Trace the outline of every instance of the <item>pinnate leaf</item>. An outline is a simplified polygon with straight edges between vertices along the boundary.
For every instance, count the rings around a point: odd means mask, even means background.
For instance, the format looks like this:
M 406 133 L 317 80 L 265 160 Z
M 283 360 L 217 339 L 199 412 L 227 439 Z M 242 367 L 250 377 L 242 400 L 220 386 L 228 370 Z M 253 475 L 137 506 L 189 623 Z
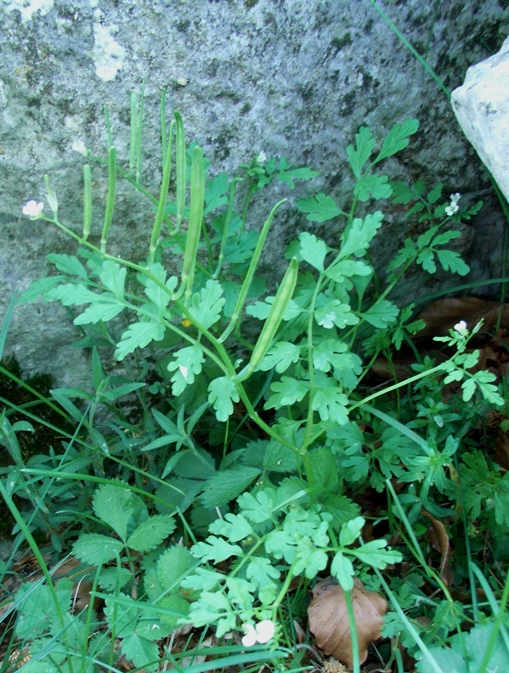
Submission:
M 361 127 L 355 137 L 356 146 L 349 145 L 346 150 L 347 156 L 353 172 L 356 178 L 360 178 L 362 169 L 369 158 L 375 146 L 375 142 L 371 130 L 367 127 Z
M 230 377 L 224 376 L 215 379 L 208 385 L 208 400 L 215 410 L 217 420 L 225 423 L 233 412 L 233 403 L 239 402 L 240 398 L 233 381 Z
M 202 365 L 205 361 L 203 351 L 199 344 L 195 344 L 181 349 L 174 354 L 174 360 L 170 362 L 167 366 L 168 371 L 174 371 L 175 372 L 171 378 L 172 384 L 172 393 L 176 396 L 180 395 L 188 385 L 193 385 L 196 375 L 200 374 L 202 370 Z
M 356 194 L 361 202 L 365 202 L 371 197 L 375 199 L 387 198 L 391 196 L 392 192 L 391 186 L 388 182 L 388 177 L 384 175 L 377 175 L 369 174 L 360 178 L 356 183 L 354 189 L 354 194 Z
M 360 313 L 361 315 L 367 322 L 375 327 L 383 329 L 396 320 L 400 311 L 397 306 L 388 300 L 379 300 L 369 308 L 367 312 Z
M 202 562 L 211 561 L 218 563 L 224 561 L 233 556 L 242 556 L 242 550 L 240 546 L 235 544 L 231 544 L 222 538 L 214 536 L 208 536 L 205 542 L 199 542 L 190 549 L 193 556 L 202 560 Z
M 204 287 L 200 292 L 193 295 L 189 311 L 192 320 L 201 326 L 202 328 L 207 329 L 219 320 L 221 315 L 221 311 L 226 301 L 223 295 L 223 291 L 221 285 L 217 280 L 209 279 Z
M 396 124 L 389 132 L 384 141 L 381 149 L 375 160 L 377 162 L 395 154 L 399 151 L 407 147 L 409 142 L 409 136 L 413 134 L 418 130 L 419 122 L 415 119 L 409 119 L 404 121 L 400 124 Z
M 281 380 L 272 384 L 271 389 L 273 393 L 266 402 L 265 409 L 275 408 L 279 408 L 283 406 L 290 405 L 302 400 L 309 390 L 309 383 L 304 381 L 299 381 L 291 377 L 283 376 Z
M 299 251 L 302 259 L 315 268 L 320 271 L 324 271 L 324 260 L 329 250 L 329 249 L 323 240 L 319 239 L 314 235 L 307 232 L 303 232 L 299 235 L 300 249 Z
M 309 221 L 323 222 L 334 218 L 341 214 L 341 210 L 337 206 L 332 197 L 320 193 L 310 197 L 297 200 L 297 206 L 301 212 L 308 213 L 306 219 Z
M 300 348 L 298 345 L 281 341 L 272 346 L 267 353 L 260 364 L 259 369 L 263 371 L 268 371 L 275 369 L 277 373 L 283 373 L 292 363 L 296 363 L 299 359 L 300 355 Z
M 123 334 L 115 352 L 115 357 L 120 361 L 124 359 L 128 354 L 133 352 L 137 348 L 143 348 L 153 341 L 160 341 L 164 336 L 164 327 L 161 323 L 149 320 L 145 322 L 139 322 L 131 324 Z

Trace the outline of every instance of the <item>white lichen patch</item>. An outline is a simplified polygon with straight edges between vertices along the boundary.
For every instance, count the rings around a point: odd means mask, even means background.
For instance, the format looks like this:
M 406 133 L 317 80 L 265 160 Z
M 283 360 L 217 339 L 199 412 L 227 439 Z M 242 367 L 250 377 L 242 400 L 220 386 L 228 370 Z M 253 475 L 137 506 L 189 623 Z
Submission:
M 106 26 L 96 23 L 94 26 L 94 43 L 93 56 L 97 76 L 106 81 L 111 81 L 116 77 L 118 70 L 122 67 L 125 56 L 125 49 L 113 39 L 112 32 L 116 28 Z
M 38 11 L 44 16 L 54 7 L 54 0 L 3 0 L 5 11 L 11 11 L 16 10 L 20 11 L 23 24 L 31 20 L 34 13 Z

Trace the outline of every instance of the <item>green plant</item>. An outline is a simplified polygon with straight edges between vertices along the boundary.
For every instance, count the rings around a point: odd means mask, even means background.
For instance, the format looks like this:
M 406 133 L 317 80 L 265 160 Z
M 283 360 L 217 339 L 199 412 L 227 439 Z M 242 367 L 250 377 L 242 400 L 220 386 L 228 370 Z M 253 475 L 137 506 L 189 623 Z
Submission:
M 276 177 L 293 188 L 294 180 L 314 177 L 315 172 L 261 156 L 240 168 L 247 174 L 247 192 L 239 203 L 236 178 L 220 175 L 207 180 L 208 163 L 197 144 L 186 147 L 182 119 L 177 112 L 167 133 L 163 127 L 163 181 L 158 199 L 140 184 L 139 151 L 132 149 L 129 169 L 121 168 L 110 140 L 108 159 L 108 196 L 100 238 L 92 224 L 89 163 L 84 166 L 85 211 L 82 235 L 60 222 L 56 197 L 46 178 L 51 217 L 43 215 L 44 203 L 28 202 L 24 213 L 55 225 L 78 243 L 77 255 L 49 254 L 57 273 L 34 283 L 20 298 L 21 303 L 41 297 L 68 306 L 85 333 L 81 345 L 92 349 L 93 387 L 52 390 L 52 397 L 76 427 L 61 454 L 30 463 L 21 462 L 11 493 L 40 481 L 44 500 L 63 481 L 68 504 L 58 521 L 79 521 L 73 552 L 83 563 L 97 565 L 93 595 L 106 601 L 105 620 L 109 636 L 121 638 L 123 653 L 138 666 L 156 667 L 160 653 L 155 642 L 180 624 L 213 625 L 219 638 L 234 630 L 244 634 L 242 643 L 291 643 L 291 616 L 300 615 L 306 586 L 328 568 L 350 597 L 354 574 L 392 591 L 378 571 L 401 560 L 408 551 L 387 548 L 388 532 L 363 542 L 366 522 L 355 499 L 368 482 L 376 493 L 389 490 L 392 479 L 403 489 L 401 515 L 386 514 L 391 528 L 398 529 L 397 518 L 416 523 L 423 508 L 438 517 L 448 516 L 460 498 L 454 476 L 459 456 L 461 479 L 468 480 L 472 456 L 461 443 L 474 418 L 465 423 L 465 409 L 472 402 L 503 406 L 492 373 L 472 370 L 480 355 L 468 345 L 476 333 L 461 322 L 442 340 L 451 356 L 437 364 L 428 359 L 415 366 L 414 376 L 367 394 L 362 383 L 378 354 L 398 351 L 421 327 L 410 306 L 400 309 L 389 297 L 413 264 L 430 275 L 441 269 L 464 276 L 469 269 L 457 253 L 444 247 L 460 234 L 448 226 L 475 213 L 481 207 L 459 208 L 459 195 L 443 204 L 441 185 L 427 192 L 422 182 L 406 187 L 377 172 L 381 162 L 403 150 L 419 126 L 414 119 L 395 125 L 379 145 L 370 129 L 362 127 L 346 151 L 355 180 L 351 205 L 343 211 L 323 192 L 296 201 L 308 221 L 344 220 L 342 231 L 327 242 L 305 231 L 287 249 L 288 267 L 274 295 L 267 295 L 258 269 L 271 224 L 284 202 L 276 204 L 259 232 L 246 226 L 252 197 Z M 127 260 L 108 252 L 118 177 L 123 177 L 148 199 L 155 212 L 145 260 Z M 409 238 L 385 270 L 375 270 L 368 253 L 384 222 L 381 209 L 357 218 L 358 203 L 390 198 L 417 220 L 418 237 Z M 98 353 L 108 346 L 126 369 L 123 377 L 108 376 Z M 479 500 L 465 503 L 468 516 L 476 516 L 488 492 L 481 486 L 472 488 Z M 445 384 L 459 384 L 455 410 L 440 397 Z M 140 410 L 130 418 L 117 403 L 126 394 L 136 399 Z M 26 426 L 5 427 L 5 440 L 15 456 L 16 434 Z M 44 620 L 36 637 L 58 639 L 61 634 Z M 157 549 L 177 528 L 188 546 L 173 544 Z M 140 136 L 135 102 L 132 141 Z M 72 479 L 87 485 L 79 500 Z M 428 568 L 417 541 L 414 548 L 423 568 Z M 114 665 L 113 649 L 105 648 L 108 665 Z M 297 580 L 301 588 L 294 597 L 289 589 Z M 503 516 L 496 520 L 504 532 L 508 523 Z M 59 612 L 68 614 L 67 594 Z M 498 475 L 502 498 L 506 482 Z M 20 615 L 27 602 L 20 593 Z M 102 484 L 93 494 L 90 484 Z

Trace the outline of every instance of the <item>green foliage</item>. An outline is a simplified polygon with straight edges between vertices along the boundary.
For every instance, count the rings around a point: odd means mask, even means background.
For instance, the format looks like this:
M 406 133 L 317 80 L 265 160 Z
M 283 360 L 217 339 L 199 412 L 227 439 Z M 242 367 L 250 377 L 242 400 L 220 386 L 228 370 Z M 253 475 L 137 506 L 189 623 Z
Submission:
M 426 358 L 413 365 L 415 376 L 370 393 L 365 387 L 371 365 L 381 353 L 390 360 L 424 325 L 415 318 L 413 305 L 398 307 L 391 293 L 412 266 L 429 275 L 440 269 L 464 277 L 469 269 L 457 252 L 446 247 L 461 234 L 448 225 L 475 214 L 477 206 L 460 209 L 443 202 L 441 184 L 430 190 L 420 181 L 408 186 L 377 172 L 383 162 L 406 148 L 419 126 L 415 119 L 397 123 L 382 139 L 363 126 L 345 152 L 355 180 L 350 206 L 343 212 L 330 195 L 320 193 L 296 199 L 297 207 L 309 222 L 330 222 L 325 238 L 304 230 L 287 248 L 288 268 L 274 292 L 267 296 L 263 276 L 257 269 L 271 224 L 283 200 L 276 204 L 260 231 L 245 226 L 253 197 L 277 179 L 288 189 L 318 173 L 262 154 L 240 167 L 242 176 L 208 175 L 208 163 L 197 143 L 186 146 L 182 118 L 176 113 L 168 134 L 162 124 L 164 176 L 169 177 L 175 133 L 175 181 L 165 182 L 157 200 L 142 185 L 132 151 L 129 170 L 116 165 L 116 153 L 109 150 L 108 200 L 100 248 L 87 224 L 81 237 L 54 216 L 44 217 L 78 242 L 76 254 L 52 254 L 47 257 L 58 273 L 31 286 L 19 301 L 57 301 L 69 309 L 83 334 L 79 346 L 92 349 L 92 383 L 89 389 L 62 388 L 51 391 L 51 401 L 73 428 L 60 449 L 25 465 L 17 436 L 33 425 L 1 415 L 0 436 L 17 468 L 4 476 L 7 490 L 36 504 L 28 525 L 38 527 L 41 510 L 55 516 L 55 528 L 68 525 L 74 556 L 96 573 L 93 592 L 105 602 L 103 625 L 97 624 L 91 610 L 77 616 L 71 612 L 69 584 L 24 586 L 17 597 L 17 632 L 46 663 L 44 648 L 67 632 L 66 652 L 50 661 L 55 670 L 67 670 L 73 652 L 79 651 L 85 671 L 94 657 L 112 669 L 115 655 L 100 636 L 101 628 L 120 643 L 121 653 L 139 669 L 159 671 L 161 651 L 158 643 L 182 625 L 214 627 L 217 639 L 235 631 L 260 635 L 254 626 L 271 621 L 275 630 L 267 640 L 288 641 L 292 620 L 301 618 L 307 589 L 324 574 L 331 574 L 348 593 L 358 577 L 378 591 L 387 577 L 406 611 L 433 604 L 430 629 L 418 627 L 417 636 L 442 642 L 428 651 L 445 666 L 456 665 L 459 607 L 449 597 L 444 579 L 430 568 L 416 539 L 427 545 L 425 515 L 453 526 L 461 513 L 472 525 L 492 528 L 501 541 L 509 532 L 507 476 L 481 452 L 470 450 L 464 437 L 479 422 L 478 408 L 505 404 L 492 373 L 473 370 L 480 356 L 468 343 L 479 329 L 456 328 L 441 340 L 449 355 L 437 364 Z M 156 215 L 145 255 L 129 260 L 107 252 L 116 176 L 124 175 L 151 203 Z M 369 253 L 391 203 L 403 207 L 420 234 L 407 238 L 380 278 Z M 401 584 L 391 567 L 419 559 L 423 574 Z M 387 620 L 384 633 L 396 637 L 408 626 L 397 610 Z M 485 624 L 465 634 L 461 650 L 472 652 Z M 447 600 L 435 602 L 423 593 L 424 575 L 434 591 L 444 590 Z M 125 377 L 116 374 L 105 352 L 124 364 Z M 442 388 L 457 383 L 457 392 L 445 399 Z M 498 639 L 492 651 L 496 666 L 502 656 Z M 405 534 L 411 542 L 391 550 L 388 540 L 398 544 Z M 129 412 L 118 401 L 129 395 Z M 424 673 L 431 670 L 424 659 L 418 665 Z M 132 139 L 141 137 L 136 120 Z M 458 574 L 467 572 L 458 560 Z

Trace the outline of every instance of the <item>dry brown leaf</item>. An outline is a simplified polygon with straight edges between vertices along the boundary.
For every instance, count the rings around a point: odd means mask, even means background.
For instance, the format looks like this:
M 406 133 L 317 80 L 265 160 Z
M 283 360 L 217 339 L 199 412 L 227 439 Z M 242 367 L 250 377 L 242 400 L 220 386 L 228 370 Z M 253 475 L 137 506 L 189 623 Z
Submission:
M 487 301 L 474 297 L 451 297 L 453 298 L 439 299 L 429 304 L 418 317 L 426 322 L 426 327 L 417 334 L 418 339 L 425 337 L 439 335 L 446 335 L 460 320 L 464 320 L 471 330 L 482 318 L 483 322 L 482 331 L 490 331 L 497 323 L 500 312 L 501 325 L 506 326 L 509 322 L 509 304 L 501 305 L 497 302 Z
M 453 579 L 453 574 L 450 565 L 450 560 L 452 552 L 449 537 L 443 523 L 435 518 L 426 511 L 422 511 L 423 515 L 429 519 L 431 523 L 431 527 L 428 532 L 428 537 L 433 547 L 439 551 L 441 556 L 440 571 L 440 575 L 445 584 L 449 587 Z
M 327 656 L 331 655 L 349 667 L 353 668 L 352 644 L 344 593 L 343 589 L 330 578 L 317 584 L 313 590 L 313 598 L 308 608 L 309 627 L 315 638 L 316 644 Z M 373 592 L 367 591 L 359 580 L 355 579 L 351 595 L 358 639 L 360 662 L 363 663 L 367 657 L 367 649 L 370 644 L 381 636 L 382 617 L 387 611 L 387 604 L 384 598 Z

